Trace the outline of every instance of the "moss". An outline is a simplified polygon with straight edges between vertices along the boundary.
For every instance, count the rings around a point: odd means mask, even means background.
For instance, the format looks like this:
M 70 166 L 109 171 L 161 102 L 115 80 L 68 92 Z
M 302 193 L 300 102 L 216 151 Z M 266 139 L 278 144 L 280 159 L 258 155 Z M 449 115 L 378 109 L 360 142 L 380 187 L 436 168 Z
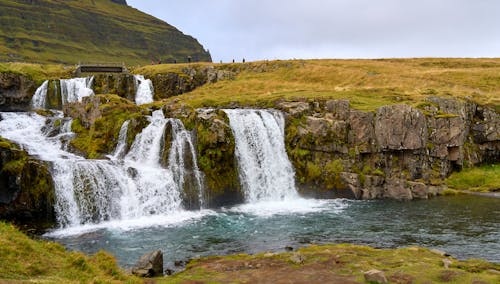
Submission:
M 309 161 L 306 165 L 306 181 L 308 182 L 312 182 L 316 180 L 321 176 L 322 172 L 320 167 L 314 163 Z
M 326 174 L 325 182 L 327 189 L 338 189 L 343 187 L 340 177 L 340 173 L 344 171 L 344 166 L 341 159 L 336 159 L 326 164 L 325 169 Z
M 22 157 L 18 159 L 10 161 L 3 166 L 2 171 L 8 172 L 9 173 L 13 175 L 20 175 L 27 161 L 27 155 L 22 155 Z

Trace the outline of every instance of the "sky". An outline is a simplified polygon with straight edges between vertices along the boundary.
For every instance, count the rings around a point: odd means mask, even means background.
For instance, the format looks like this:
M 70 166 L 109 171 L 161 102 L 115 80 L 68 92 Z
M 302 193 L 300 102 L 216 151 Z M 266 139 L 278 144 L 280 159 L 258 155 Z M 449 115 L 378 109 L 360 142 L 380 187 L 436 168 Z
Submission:
M 195 37 L 211 54 L 214 62 L 241 61 L 244 57 L 247 61 L 280 59 L 339 58 L 438 57 L 500 57 L 500 0 L 495 0 L 127 0 L 129 5 L 163 20 L 176 27 L 184 33 Z

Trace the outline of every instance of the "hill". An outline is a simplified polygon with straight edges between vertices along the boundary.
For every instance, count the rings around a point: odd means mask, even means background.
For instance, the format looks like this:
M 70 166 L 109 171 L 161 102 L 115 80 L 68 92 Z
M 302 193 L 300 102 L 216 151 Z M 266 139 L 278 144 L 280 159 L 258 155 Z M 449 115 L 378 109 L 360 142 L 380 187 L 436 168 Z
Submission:
M 188 55 L 197 61 L 211 61 L 210 55 L 197 40 L 190 36 L 185 35 L 174 27 L 158 19 L 126 5 L 126 1 L 120 0 L 0 0 L 0 61 L 18 61 L 44 63 L 61 63 L 72 64 L 80 62 L 124 62 L 129 65 L 147 64 L 154 60 L 186 62 Z

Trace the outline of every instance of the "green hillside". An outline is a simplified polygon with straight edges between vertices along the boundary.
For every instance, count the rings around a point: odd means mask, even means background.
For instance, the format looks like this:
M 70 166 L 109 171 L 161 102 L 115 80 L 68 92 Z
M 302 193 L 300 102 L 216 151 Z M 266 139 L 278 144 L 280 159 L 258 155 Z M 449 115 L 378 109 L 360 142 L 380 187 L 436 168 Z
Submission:
M 124 4 L 126 1 L 106 0 L 0 0 L 0 61 L 17 61 L 47 63 L 61 63 L 72 64 L 80 62 L 124 62 L 129 65 L 147 64 L 154 60 L 166 61 L 175 59 L 179 62 L 185 62 L 189 56 L 198 61 L 211 61 L 210 55 L 197 40 L 184 34 L 171 25 Z

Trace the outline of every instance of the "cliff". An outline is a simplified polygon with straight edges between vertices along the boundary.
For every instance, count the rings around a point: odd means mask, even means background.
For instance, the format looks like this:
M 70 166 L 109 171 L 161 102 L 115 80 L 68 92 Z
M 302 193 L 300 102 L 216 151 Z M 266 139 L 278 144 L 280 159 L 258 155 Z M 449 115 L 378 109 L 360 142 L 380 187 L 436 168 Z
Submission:
M 167 23 L 126 5 L 126 1 L 96 0 L 88 1 L 38 0 L 34 1 L 20 0 L 13 1 L 1 0 L 0 6 L 0 61 L 14 61 L 74 64 L 80 62 L 124 62 L 131 65 L 140 64 L 149 64 L 152 60 L 165 62 L 169 61 L 186 62 L 189 55 L 195 61 L 211 61 L 210 55 L 196 39 L 183 33 Z

